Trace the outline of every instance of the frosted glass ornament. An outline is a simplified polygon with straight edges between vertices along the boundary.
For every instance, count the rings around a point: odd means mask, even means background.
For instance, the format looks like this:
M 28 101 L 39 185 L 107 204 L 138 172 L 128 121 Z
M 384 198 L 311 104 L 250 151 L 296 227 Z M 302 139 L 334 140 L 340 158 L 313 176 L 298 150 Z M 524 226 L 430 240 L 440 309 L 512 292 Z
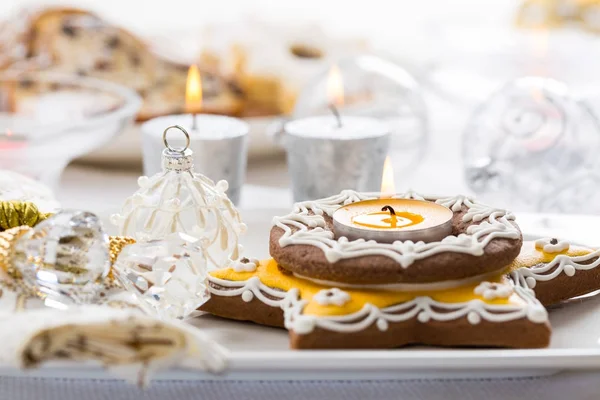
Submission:
M 165 240 L 133 244 L 125 247 L 118 257 L 113 270 L 116 276 L 126 289 L 132 293 L 140 300 L 140 304 L 148 313 L 157 315 L 163 318 L 175 318 L 184 319 L 211 298 L 208 288 L 208 272 L 206 268 L 206 259 L 202 249 L 198 245 L 199 239 L 180 233 L 170 234 Z
M 111 216 L 111 222 L 118 227 L 121 235 L 134 237 L 138 242 L 146 242 L 154 240 L 162 240 L 172 233 L 183 233 L 198 238 L 208 261 L 209 268 L 221 268 L 227 266 L 231 261 L 239 258 L 241 247 L 238 236 L 246 231 L 246 226 L 241 220 L 239 213 L 226 194 L 228 184 L 224 180 L 215 183 L 205 176 L 193 171 L 193 153 L 189 148 L 189 135 L 185 129 L 177 125 L 169 127 L 164 131 L 163 138 L 166 147 L 162 155 L 163 171 L 151 177 L 141 176 L 138 180 L 139 190 L 126 200 L 120 214 Z M 185 148 L 176 149 L 169 146 L 166 135 L 170 128 L 179 129 L 188 138 Z

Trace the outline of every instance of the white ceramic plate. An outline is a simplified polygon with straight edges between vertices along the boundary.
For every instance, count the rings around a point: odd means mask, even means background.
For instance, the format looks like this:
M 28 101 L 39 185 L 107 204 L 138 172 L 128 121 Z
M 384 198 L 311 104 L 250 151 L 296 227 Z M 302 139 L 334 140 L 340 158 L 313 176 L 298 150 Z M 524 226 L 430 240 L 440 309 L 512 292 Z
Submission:
M 287 380 L 318 379 L 386 379 L 514 377 L 552 374 L 562 370 L 600 369 L 600 295 L 570 302 L 552 310 L 550 314 L 553 331 L 551 346 L 546 349 L 518 350 L 492 349 L 444 349 L 428 347 L 414 347 L 392 350 L 366 351 L 289 351 L 287 331 L 222 319 L 207 315 L 200 316 L 193 323 L 231 350 L 228 372 L 216 379 L 283 379 Z M 256 210 L 243 212 L 243 216 L 250 230 L 245 240 L 246 255 L 263 258 L 268 256 L 268 235 L 273 215 L 284 215 L 288 210 Z M 107 378 L 101 369 L 95 365 L 75 368 L 61 364 L 53 364 L 31 372 L 27 375 L 54 377 Z M 214 379 L 216 377 L 193 371 L 178 369 L 159 374 L 158 379 Z M 548 221 L 547 217 L 532 215 L 523 215 L 523 230 L 535 229 L 536 235 L 545 235 L 544 226 L 538 221 Z M 23 375 L 21 371 L 0 369 L 1 375 Z M 574 228 L 565 225 L 564 230 L 581 232 L 583 228 Z M 593 236 L 583 242 L 595 242 Z M 568 217 L 562 223 L 567 225 Z

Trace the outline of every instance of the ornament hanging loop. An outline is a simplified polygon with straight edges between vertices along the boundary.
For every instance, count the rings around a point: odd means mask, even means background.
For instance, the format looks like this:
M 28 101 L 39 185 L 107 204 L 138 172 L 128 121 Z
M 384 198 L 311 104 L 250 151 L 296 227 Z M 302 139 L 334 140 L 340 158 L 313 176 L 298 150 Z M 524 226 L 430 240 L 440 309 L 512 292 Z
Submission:
M 163 142 L 166 148 L 170 151 L 179 153 L 183 154 L 189 147 L 191 142 L 189 134 L 186 130 L 186 129 L 179 125 L 173 125 L 166 128 L 163 133 Z M 181 148 L 174 148 L 169 145 L 167 138 L 167 134 L 170 129 L 177 129 L 182 132 L 185 136 L 186 140 L 186 144 L 185 147 Z

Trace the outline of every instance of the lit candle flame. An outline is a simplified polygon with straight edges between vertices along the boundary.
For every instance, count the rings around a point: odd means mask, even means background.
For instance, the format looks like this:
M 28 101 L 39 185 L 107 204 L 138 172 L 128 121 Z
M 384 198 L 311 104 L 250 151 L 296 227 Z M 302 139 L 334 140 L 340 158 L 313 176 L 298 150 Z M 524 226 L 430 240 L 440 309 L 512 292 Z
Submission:
M 335 65 L 331 67 L 328 75 L 327 84 L 327 98 L 330 104 L 338 108 L 344 106 L 344 88 L 342 76 L 341 72 L 338 67 Z
M 387 156 L 385 160 L 384 165 L 382 177 L 381 190 L 381 198 L 388 198 L 392 197 L 395 193 L 394 176 L 392 164 L 389 156 Z
M 532 35 L 533 43 L 533 63 L 534 61 L 533 75 L 548 76 L 547 62 L 547 58 L 549 51 L 549 33 L 548 29 L 544 28 L 539 28 L 534 30 Z
M 186 87 L 186 91 L 185 102 L 186 112 L 194 114 L 200 112 L 202 105 L 202 86 L 200 74 L 197 65 L 191 65 L 188 72 Z

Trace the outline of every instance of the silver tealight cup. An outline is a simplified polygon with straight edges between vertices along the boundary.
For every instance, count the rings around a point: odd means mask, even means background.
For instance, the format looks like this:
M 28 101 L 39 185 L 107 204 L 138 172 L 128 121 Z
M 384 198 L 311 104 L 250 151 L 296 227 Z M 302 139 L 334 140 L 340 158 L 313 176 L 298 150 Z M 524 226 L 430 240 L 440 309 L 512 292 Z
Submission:
M 389 149 L 390 131 L 387 125 L 373 118 L 365 117 L 345 116 L 341 118 L 334 116 L 316 116 L 289 121 L 284 126 L 281 141 L 287 152 L 287 159 L 294 200 L 299 201 L 316 199 L 330 196 L 339 193 L 346 188 L 360 191 L 380 191 L 384 162 Z
M 229 183 L 228 196 L 234 204 L 238 205 L 241 197 L 241 189 L 244 183 L 247 163 L 248 134 L 249 128 L 247 123 L 239 119 L 225 116 L 201 114 L 196 115 L 186 114 L 160 117 L 148 121 L 141 126 L 144 174 L 150 176 L 161 171 L 161 155 L 164 147 L 162 135 L 165 126 L 178 125 L 182 126 L 189 132 L 190 138 L 189 148 L 193 151 L 194 167 L 195 171 L 207 176 L 214 181 L 225 180 Z M 185 146 L 185 140 L 178 135 L 174 135 L 168 141 L 175 147 L 181 147 Z

